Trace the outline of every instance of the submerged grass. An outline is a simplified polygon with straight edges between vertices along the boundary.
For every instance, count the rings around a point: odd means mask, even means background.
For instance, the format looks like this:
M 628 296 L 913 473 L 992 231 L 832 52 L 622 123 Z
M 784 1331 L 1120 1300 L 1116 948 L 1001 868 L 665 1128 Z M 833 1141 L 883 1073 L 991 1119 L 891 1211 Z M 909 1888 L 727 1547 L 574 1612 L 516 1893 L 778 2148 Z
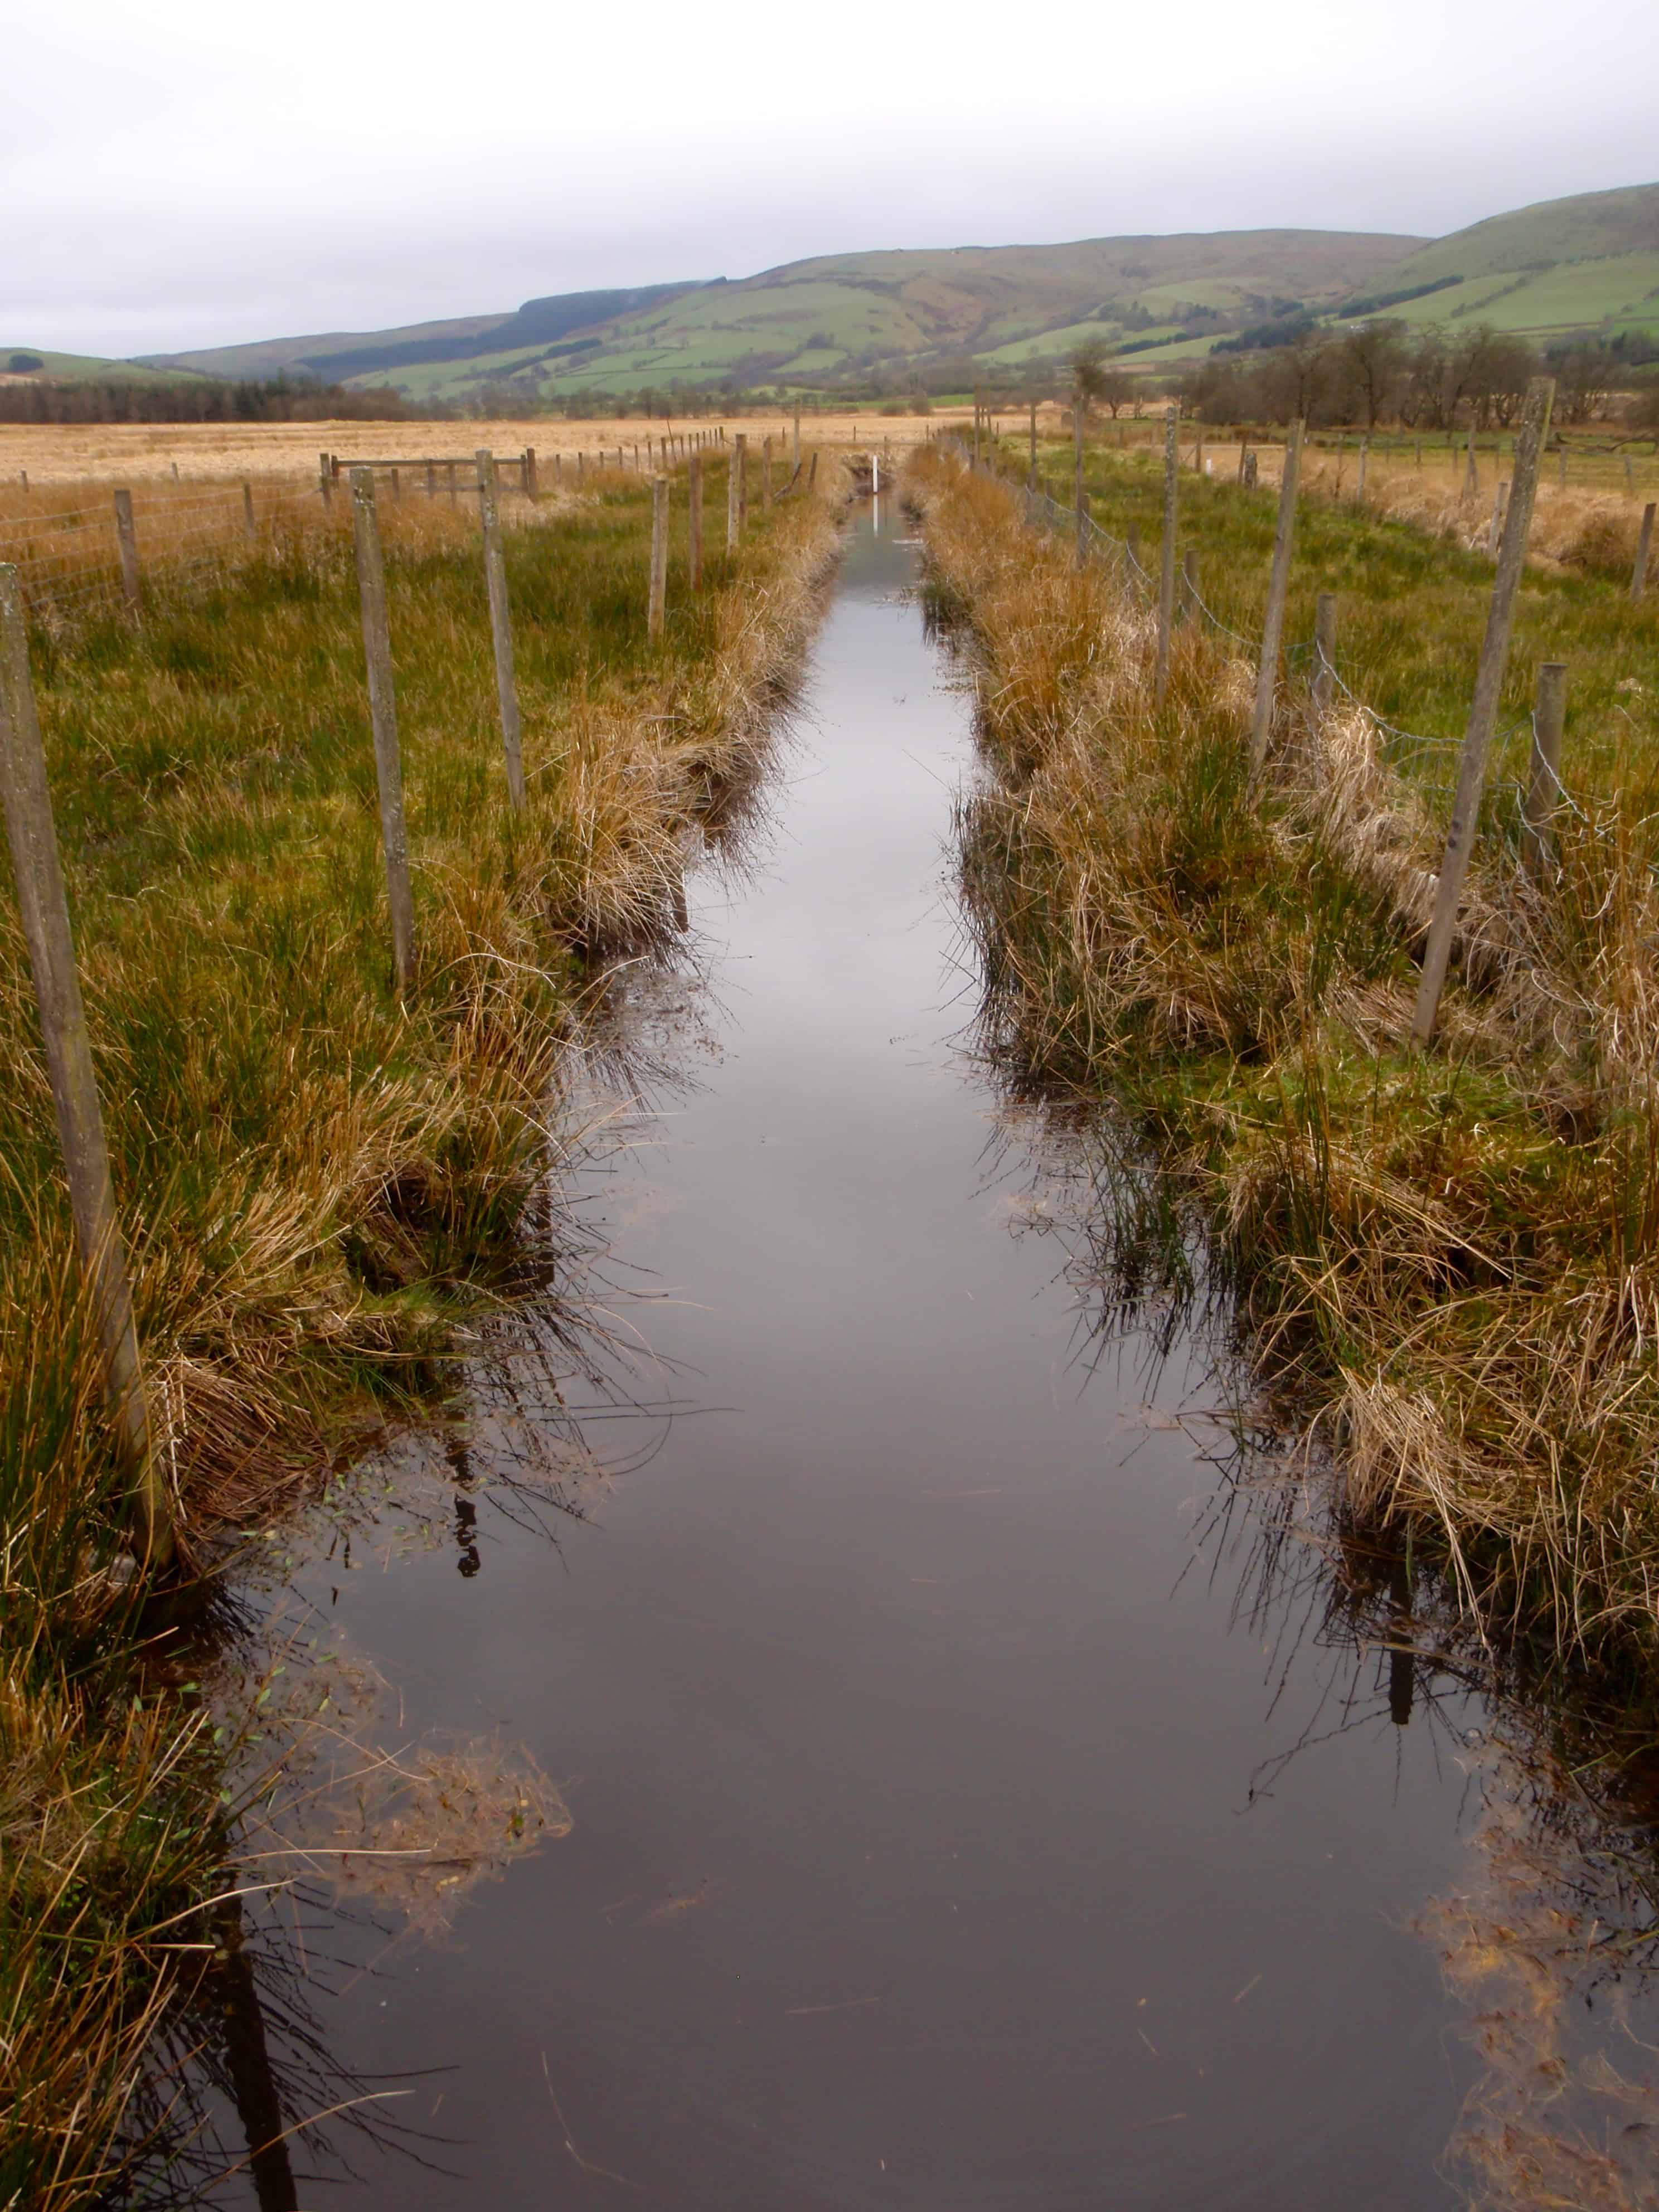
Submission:
M 1077 570 L 1067 546 L 1029 532 L 1008 489 L 934 455 L 912 473 L 942 609 L 968 625 L 987 740 L 1002 772 L 966 809 L 964 859 L 970 911 L 984 941 L 992 1037 L 1030 1075 L 1117 1100 L 1183 1194 L 1178 1229 L 1200 1229 L 1236 1290 L 1264 1381 L 1315 1434 L 1339 1444 L 1349 1510 L 1437 1552 L 1487 1632 L 1523 1623 L 1566 1656 L 1633 1660 L 1650 1690 L 1655 1663 L 1659 1452 L 1659 1010 L 1652 985 L 1659 936 L 1653 710 L 1600 790 L 1562 829 L 1558 878 L 1541 891 L 1516 874 L 1502 839 L 1487 838 L 1472 872 L 1439 1048 L 1419 1056 L 1406 1042 L 1439 842 L 1424 791 L 1390 766 L 1369 715 L 1297 709 L 1259 805 L 1247 792 L 1244 755 L 1255 673 L 1247 658 L 1194 623 L 1181 631 L 1166 705 L 1153 704 L 1152 617 L 1101 564 Z M 1402 683 L 1452 625 L 1418 622 L 1441 565 L 1447 606 L 1467 585 L 1464 556 L 1423 538 L 1399 549 L 1418 580 L 1389 617 L 1389 570 L 1354 569 L 1395 630 Z M 1568 619 L 1605 642 L 1583 680 L 1609 690 L 1652 638 L 1567 585 Z M 1376 525 L 1332 514 L 1328 526 L 1368 534 Z
M 689 833 L 757 765 L 835 536 L 828 501 L 793 499 L 763 518 L 738 556 L 710 559 L 702 597 L 685 594 L 681 498 L 665 640 L 645 642 L 648 489 L 617 476 L 508 537 L 529 803 L 516 819 L 507 806 L 477 540 L 443 513 L 401 536 L 388 573 L 416 905 L 419 982 L 407 1006 L 393 994 L 354 570 L 338 521 L 264 546 L 205 593 L 152 598 L 143 622 L 44 626 L 33 641 L 36 683 L 147 1371 L 188 1557 L 202 1563 L 435 1389 L 478 1322 L 535 1287 L 542 1264 L 520 1224 L 527 1199 L 556 1160 L 548 1122 L 584 961 L 672 929 Z M 200 1931 L 191 1918 L 226 1855 L 216 1747 L 169 1662 L 169 1628 L 132 1586 L 79 1295 L 26 954 L 11 902 L 0 905 L 0 2204 L 80 2202 L 106 2171 L 149 2026 Z M 722 508 L 723 474 L 709 468 L 709 535 Z

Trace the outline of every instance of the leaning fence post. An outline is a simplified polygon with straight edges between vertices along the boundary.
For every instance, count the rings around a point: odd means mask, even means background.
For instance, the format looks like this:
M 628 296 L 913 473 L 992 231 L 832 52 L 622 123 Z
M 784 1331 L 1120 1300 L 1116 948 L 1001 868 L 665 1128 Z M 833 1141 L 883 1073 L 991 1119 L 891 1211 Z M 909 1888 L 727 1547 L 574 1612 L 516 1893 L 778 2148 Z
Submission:
M 1460 757 L 1451 814 L 1413 1023 L 1413 1041 L 1423 1047 L 1432 1038 L 1449 957 L 1457 908 L 1473 842 L 1484 783 L 1486 755 L 1495 723 L 1508 655 L 1516 594 L 1521 580 L 1532 517 L 1540 453 L 1547 432 L 1554 386 L 1553 380 L 1538 377 L 1528 383 L 1522 426 L 1516 447 L 1511 495 L 1468 724 Z
M 1164 506 L 1155 686 L 1155 701 L 1162 705 L 1168 686 L 1176 584 L 1176 538 L 1178 467 L 1178 410 L 1173 404 L 1166 409 L 1165 429 Z
M 1315 635 L 1315 670 L 1311 690 L 1315 710 L 1322 716 L 1329 710 L 1334 696 L 1337 619 L 1337 595 L 1326 591 L 1316 595 Z
M 137 1336 L 73 940 L 29 665 L 23 604 L 16 568 L 0 564 L 0 782 L 25 938 L 27 944 L 82 1273 L 93 1307 L 112 1426 L 130 1481 L 140 1545 L 150 1565 L 165 1567 L 174 1551 L 172 1506 L 154 1444 L 140 1367 Z
M 702 453 L 699 450 L 688 459 L 688 556 L 690 591 L 695 594 L 702 590 L 703 556 L 702 465 Z
M 137 618 L 141 611 L 142 599 L 139 562 L 131 492 L 124 488 L 114 490 L 113 501 L 123 598 L 129 611 Z
M 660 639 L 664 630 L 668 548 L 669 484 L 666 476 L 657 475 L 652 483 L 652 527 L 650 560 L 647 635 L 653 641 Z
M 495 461 L 489 449 L 477 449 L 475 457 L 477 469 L 487 590 L 491 626 L 498 700 L 510 803 L 514 812 L 522 811 L 524 802 L 520 715 L 517 699 L 511 623 Z
M 1279 658 L 1293 542 L 1299 467 L 1304 425 L 1299 418 L 1290 425 L 1287 434 L 1257 681 L 1251 740 L 1250 772 L 1252 782 L 1258 779 L 1266 763 L 1277 693 Z
M 1546 662 L 1539 668 L 1533 723 L 1528 785 L 1522 811 L 1522 848 L 1523 864 L 1529 874 L 1540 879 L 1554 864 L 1553 821 L 1561 795 L 1559 769 L 1564 729 L 1567 668 L 1564 663 Z
M 377 520 L 373 471 L 356 466 L 349 471 L 362 616 L 392 939 L 394 979 L 399 997 L 407 998 L 412 991 L 415 955 L 413 914 L 403 799 L 401 768 L 383 562 Z
M 1631 598 L 1633 604 L 1639 603 L 1644 595 L 1655 524 L 1656 503 L 1649 502 L 1644 507 L 1640 526 L 1631 586 Z

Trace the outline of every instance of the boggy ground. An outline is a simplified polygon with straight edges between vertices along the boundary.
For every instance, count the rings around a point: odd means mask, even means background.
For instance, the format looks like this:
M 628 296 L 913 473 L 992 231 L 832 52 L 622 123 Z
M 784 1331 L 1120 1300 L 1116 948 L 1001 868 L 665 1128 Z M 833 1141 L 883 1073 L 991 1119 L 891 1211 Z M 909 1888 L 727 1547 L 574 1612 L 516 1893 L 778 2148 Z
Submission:
M 1563 1663 L 1619 1653 L 1650 1691 L 1655 1660 L 1659 1294 L 1659 1038 L 1651 982 L 1659 927 L 1652 846 L 1651 705 L 1644 690 L 1623 694 L 1628 742 L 1594 748 L 1597 773 L 1560 825 L 1559 868 L 1542 888 L 1528 883 L 1495 830 L 1478 852 L 1437 1048 L 1418 1055 L 1406 1042 L 1439 842 L 1425 792 L 1388 763 L 1372 718 L 1351 708 L 1317 717 L 1298 692 L 1259 798 L 1246 787 L 1250 659 L 1196 622 L 1181 629 L 1166 705 L 1152 697 L 1152 616 L 1105 562 L 1076 568 L 1068 544 L 1028 529 L 1013 492 L 939 453 L 913 465 L 938 605 L 968 643 L 996 778 L 969 802 L 964 826 L 967 892 L 988 964 L 992 1031 L 1030 1073 L 1116 1102 L 1127 1145 L 1152 1144 L 1167 1172 L 1158 1206 L 1133 1209 L 1119 1225 L 1129 1267 L 1181 1270 L 1194 1234 L 1206 1237 L 1237 1292 L 1264 1382 L 1311 1437 L 1338 1445 L 1348 1510 L 1443 1556 L 1467 1606 L 1490 1631 L 1525 1624 Z M 1565 605 L 1586 690 L 1610 700 L 1630 670 L 1626 618 L 1581 603 L 1614 586 L 1578 583 Z M 1394 628 L 1401 683 L 1445 650 L 1440 625 L 1413 623 Z M 1410 558 L 1461 594 L 1467 555 L 1418 536 Z M 1616 664 L 1582 665 L 1598 635 Z
M 355 577 L 343 517 L 279 532 L 216 587 L 150 597 L 142 623 L 49 619 L 33 640 L 35 678 L 150 1390 L 186 1561 L 203 1565 L 442 1387 L 447 1364 L 484 1320 L 537 1293 L 548 1272 L 524 1209 L 550 1170 L 562 1056 L 588 959 L 672 928 L 688 836 L 754 770 L 815 611 L 845 477 L 821 468 L 817 492 L 758 513 L 736 557 L 724 554 L 724 469 L 709 469 L 708 588 L 690 598 L 678 488 L 665 639 L 645 641 L 648 492 L 635 478 L 602 477 L 508 535 L 529 802 L 517 819 L 507 808 L 477 534 L 441 507 L 402 527 L 387 562 L 416 908 L 418 983 L 406 1006 L 393 994 Z M 0 2203 L 70 2204 L 105 2183 L 145 2042 L 186 1969 L 216 1947 L 200 1908 L 226 1858 L 222 1744 L 167 1652 L 171 1632 L 123 1560 L 124 1499 L 100 1419 L 21 933 L 9 898 L 0 909 L 0 1230 L 5 1311 L 0 1393 L 4 1610 L 0 1663 Z

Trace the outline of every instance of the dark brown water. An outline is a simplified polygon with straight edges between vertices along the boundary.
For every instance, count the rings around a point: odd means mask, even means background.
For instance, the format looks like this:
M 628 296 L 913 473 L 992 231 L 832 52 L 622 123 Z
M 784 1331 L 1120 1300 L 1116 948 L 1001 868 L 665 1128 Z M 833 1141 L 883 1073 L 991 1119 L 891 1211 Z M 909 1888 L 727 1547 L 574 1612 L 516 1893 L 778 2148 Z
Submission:
M 386 1945 L 374 1911 L 307 1923 L 314 2021 L 331 2063 L 428 2137 L 416 2157 L 344 2139 L 350 2162 L 295 2143 L 295 2202 L 416 2211 L 654 2202 L 687 2212 L 823 2212 L 1421 2207 L 1455 2201 L 1437 2172 L 1462 2092 L 1436 1956 L 1409 1923 L 1455 1874 L 1466 1784 L 1443 1731 L 1390 1723 L 1387 1671 L 1310 1633 L 1306 1592 L 1241 1611 L 1249 1542 L 1200 1539 L 1217 1483 L 1208 1352 L 1183 1336 L 1165 1358 L 1132 1326 L 1102 1358 L 1087 1347 L 1079 1292 L 986 1074 L 960 1048 L 975 997 L 948 889 L 951 794 L 973 771 L 969 707 L 903 593 L 915 568 L 893 516 L 858 520 L 760 860 L 747 881 L 694 880 L 708 983 L 641 990 L 643 1036 L 680 1074 L 599 1189 L 617 1251 L 655 1298 L 623 1316 L 674 1370 L 641 1384 L 681 1411 L 616 1417 L 591 1431 L 602 1453 L 637 1462 L 553 1542 L 488 1500 L 464 1508 L 458 1546 L 342 1557 L 304 1577 L 320 1614 L 396 1685 L 405 1743 L 433 1729 L 523 1742 L 562 1787 L 574 1827 L 469 1900 L 447 1946 Z

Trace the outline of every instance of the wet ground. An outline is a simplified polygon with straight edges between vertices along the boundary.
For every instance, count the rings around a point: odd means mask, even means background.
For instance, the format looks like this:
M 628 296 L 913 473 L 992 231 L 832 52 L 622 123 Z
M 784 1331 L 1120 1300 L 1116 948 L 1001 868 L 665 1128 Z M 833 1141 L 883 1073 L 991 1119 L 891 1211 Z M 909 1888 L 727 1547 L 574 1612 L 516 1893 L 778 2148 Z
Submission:
M 978 996 L 949 888 L 952 796 L 974 773 L 970 703 L 908 596 L 917 558 L 888 506 L 860 514 L 750 865 L 692 879 L 705 976 L 640 982 L 631 1019 L 664 1073 L 592 1189 L 639 1300 L 619 1315 L 665 1365 L 635 1370 L 645 1408 L 592 1425 L 594 1449 L 629 1470 L 582 1493 L 592 1516 L 544 1532 L 480 1490 L 443 1546 L 356 1546 L 301 1577 L 319 1617 L 396 1686 L 401 1743 L 435 1732 L 523 1744 L 561 1788 L 573 1827 L 469 1899 L 444 1944 L 387 1943 L 373 1907 L 309 1927 L 317 2031 L 332 2062 L 422 2141 L 402 2151 L 343 2138 L 354 2172 L 296 2139 L 290 2177 L 263 2162 L 262 2200 L 416 2211 L 655 2202 L 688 2212 L 950 2211 L 1425 2207 L 1457 2201 L 1437 2172 L 1467 2075 L 1434 1949 L 1411 1923 L 1456 1874 L 1468 1784 L 1445 1731 L 1406 1717 L 1398 1671 L 1322 1639 L 1316 1568 L 1256 1595 L 1252 1513 L 1211 1526 L 1227 1443 L 1211 1345 L 1180 1333 L 1166 1357 L 1133 1325 L 1103 1342 L 1053 1217 L 1064 1182 L 964 1044 Z

